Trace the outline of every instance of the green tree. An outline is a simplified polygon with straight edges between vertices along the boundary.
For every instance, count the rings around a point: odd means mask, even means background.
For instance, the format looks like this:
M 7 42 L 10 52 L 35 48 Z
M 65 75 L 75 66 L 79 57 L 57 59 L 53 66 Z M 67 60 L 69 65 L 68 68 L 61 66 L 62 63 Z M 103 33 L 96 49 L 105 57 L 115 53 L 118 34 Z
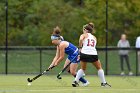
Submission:
M 8 19 L 9 30 L 8 35 L 9 45 L 14 46 L 18 46 L 22 45 L 33 46 L 31 45 L 38 46 L 45 46 L 52 45 L 51 43 L 50 36 L 52 33 L 54 27 L 56 26 L 60 26 L 62 30 L 62 34 L 66 40 L 70 41 L 76 45 L 78 45 L 78 40 L 81 33 L 82 35 L 82 29 L 83 25 L 87 23 L 92 22 L 95 24 L 95 29 L 96 33 L 94 35 L 97 37 L 98 41 L 98 46 L 105 46 L 105 41 L 106 35 L 105 37 L 106 19 L 106 0 L 8 0 L 9 6 L 9 14 Z M 122 33 L 126 33 L 131 44 L 132 46 L 133 44 L 134 46 L 136 37 L 139 35 L 140 31 L 140 1 L 138 0 L 108 0 L 108 21 L 109 27 L 108 34 L 109 45 L 111 46 L 116 45 Z M 0 3 L 0 41 L 1 39 L 0 44 L 1 46 L 5 45 L 5 0 L 1 0 Z

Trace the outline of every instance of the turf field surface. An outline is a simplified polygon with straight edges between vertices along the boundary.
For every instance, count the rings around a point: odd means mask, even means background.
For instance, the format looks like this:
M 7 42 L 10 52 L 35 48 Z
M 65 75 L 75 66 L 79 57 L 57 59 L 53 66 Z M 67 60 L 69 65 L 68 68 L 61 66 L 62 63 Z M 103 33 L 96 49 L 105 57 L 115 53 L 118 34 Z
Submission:
M 86 87 L 72 87 L 71 84 L 73 80 L 73 77 L 70 75 L 62 75 L 62 80 L 60 80 L 56 79 L 56 75 L 46 75 L 42 76 L 38 79 L 31 83 L 33 84 L 30 86 L 27 85 L 27 80 L 25 80 L 29 77 L 31 78 L 35 76 L 37 74 L 32 75 L 0 75 L 0 93 L 140 93 L 140 77 L 130 76 L 107 76 L 106 78 L 107 82 L 113 86 L 110 88 L 106 88 L 100 87 L 100 81 L 98 77 L 94 75 L 95 76 L 90 75 L 85 77 L 90 83 L 90 85 Z

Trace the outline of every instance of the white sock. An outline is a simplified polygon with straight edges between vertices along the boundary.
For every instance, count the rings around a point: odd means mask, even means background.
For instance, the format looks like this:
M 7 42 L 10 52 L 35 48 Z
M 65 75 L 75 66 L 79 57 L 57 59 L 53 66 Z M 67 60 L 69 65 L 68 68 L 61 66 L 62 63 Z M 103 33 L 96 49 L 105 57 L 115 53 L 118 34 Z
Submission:
M 81 69 L 79 70 L 78 70 L 75 80 L 76 81 L 78 82 L 80 78 L 84 75 L 84 71 Z
M 106 83 L 106 81 L 104 75 L 104 71 L 101 69 L 98 70 L 98 75 L 101 81 L 101 83 Z

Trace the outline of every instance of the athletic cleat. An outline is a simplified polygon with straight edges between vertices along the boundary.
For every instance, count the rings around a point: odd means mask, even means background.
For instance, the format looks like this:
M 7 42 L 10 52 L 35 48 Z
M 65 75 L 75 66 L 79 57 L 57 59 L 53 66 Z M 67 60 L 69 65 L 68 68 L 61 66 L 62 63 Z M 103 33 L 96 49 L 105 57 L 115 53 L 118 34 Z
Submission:
M 89 85 L 90 83 L 88 80 L 87 82 L 82 84 L 83 85 L 80 85 L 84 87 Z
M 74 81 L 72 84 L 73 87 L 78 87 L 79 85 L 77 81 Z
M 101 83 L 101 87 L 110 87 L 112 86 L 107 83 Z

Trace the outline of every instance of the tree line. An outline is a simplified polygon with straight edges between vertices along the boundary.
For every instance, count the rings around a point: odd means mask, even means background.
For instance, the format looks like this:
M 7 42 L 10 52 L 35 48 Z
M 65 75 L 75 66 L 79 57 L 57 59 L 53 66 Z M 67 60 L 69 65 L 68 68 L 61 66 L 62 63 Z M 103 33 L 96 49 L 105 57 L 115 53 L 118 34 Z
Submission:
M 75 44 L 76 45 L 78 45 L 78 41 L 79 37 L 82 32 L 83 25 L 87 23 L 92 22 L 95 24 L 95 33 L 94 33 L 98 40 L 98 46 L 105 46 L 105 40 L 106 34 L 105 36 L 106 20 L 106 0 L 8 0 L 8 24 L 9 28 L 8 33 L 8 44 L 11 46 L 48 46 L 52 45 L 51 43 L 50 36 L 52 33 L 53 29 L 55 26 L 59 26 L 62 30 L 62 34 L 65 39 Z M 108 41 L 110 46 L 116 46 L 121 34 L 124 33 L 126 34 L 131 45 L 134 46 L 135 44 L 136 37 L 140 35 L 140 1 L 138 0 L 108 0 Z M 5 20 L 6 22 L 5 17 L 6 17 L 5 12 L 5 0 L 1 0 L 0 3 L 0 46 L 4 46 L 5 44 Z

